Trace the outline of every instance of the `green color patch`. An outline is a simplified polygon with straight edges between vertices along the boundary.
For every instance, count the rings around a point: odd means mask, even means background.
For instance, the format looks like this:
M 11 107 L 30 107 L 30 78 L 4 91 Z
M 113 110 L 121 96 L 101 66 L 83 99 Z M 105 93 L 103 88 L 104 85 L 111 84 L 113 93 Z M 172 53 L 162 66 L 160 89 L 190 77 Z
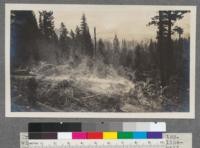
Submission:
M 133 132 L 118 132 L 118 139 L 132 139 L 133 137 Z

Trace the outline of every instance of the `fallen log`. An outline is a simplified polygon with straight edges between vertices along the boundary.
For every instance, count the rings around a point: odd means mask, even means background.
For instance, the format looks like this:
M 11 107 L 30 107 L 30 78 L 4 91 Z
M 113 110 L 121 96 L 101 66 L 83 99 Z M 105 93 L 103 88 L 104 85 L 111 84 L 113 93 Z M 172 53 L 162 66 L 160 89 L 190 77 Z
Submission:
M 63 110 L 60 110 L 47 105 L 37 101 L 38 102 L 36 102 L 38 106 L 45 110 L 45 111 L 48 110 L 52 112 L 63 112 Z

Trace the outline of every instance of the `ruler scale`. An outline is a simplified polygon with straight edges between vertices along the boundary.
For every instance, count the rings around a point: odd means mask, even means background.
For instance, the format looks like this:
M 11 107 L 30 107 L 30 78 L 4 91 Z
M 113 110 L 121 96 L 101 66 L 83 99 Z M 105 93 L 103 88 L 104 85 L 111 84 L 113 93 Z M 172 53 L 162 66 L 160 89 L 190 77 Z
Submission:
M 103 147 L 112 148 L 127 148 L 132 147 L 137 148 L 151 148 L 149 147 L 158 148 L 165 148 L 166 146 L 164 138 L 159 140 L 85 140 L 87 141 L 79 140 L 40 140 L 30 140 L 29 143 L 29 148 L 48 148 L 52 147 L 57 148 L 79 148 L 77 147 L 86 148 L 98 148 Z

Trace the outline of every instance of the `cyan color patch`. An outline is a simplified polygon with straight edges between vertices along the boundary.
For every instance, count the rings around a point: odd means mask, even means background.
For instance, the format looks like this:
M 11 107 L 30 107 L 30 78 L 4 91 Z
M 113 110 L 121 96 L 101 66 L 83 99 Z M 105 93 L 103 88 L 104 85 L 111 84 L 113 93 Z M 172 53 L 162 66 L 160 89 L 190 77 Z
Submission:
M 133 139 L 147 139 L 147 132 L 133 132 Z

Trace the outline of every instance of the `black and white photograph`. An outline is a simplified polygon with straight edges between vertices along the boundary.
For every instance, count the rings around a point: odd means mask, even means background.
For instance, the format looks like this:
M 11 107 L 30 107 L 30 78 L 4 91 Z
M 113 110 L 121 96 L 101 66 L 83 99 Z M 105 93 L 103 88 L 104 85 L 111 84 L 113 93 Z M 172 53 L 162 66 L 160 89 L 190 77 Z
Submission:
M 5 51 L 6 69 L 6 115 L 12 117 L 56 117 L 127 118 L 194 118 L 195 90 L 195 39 L 196 17 L 196 7 L 190 6 L 162 6 L 128 5 L 103 5 L 59 4 L 55 5 L 51 4 L 47 5 L 31 4 L 6 4 L 6 24 L 5 33 L 6 47 Z

